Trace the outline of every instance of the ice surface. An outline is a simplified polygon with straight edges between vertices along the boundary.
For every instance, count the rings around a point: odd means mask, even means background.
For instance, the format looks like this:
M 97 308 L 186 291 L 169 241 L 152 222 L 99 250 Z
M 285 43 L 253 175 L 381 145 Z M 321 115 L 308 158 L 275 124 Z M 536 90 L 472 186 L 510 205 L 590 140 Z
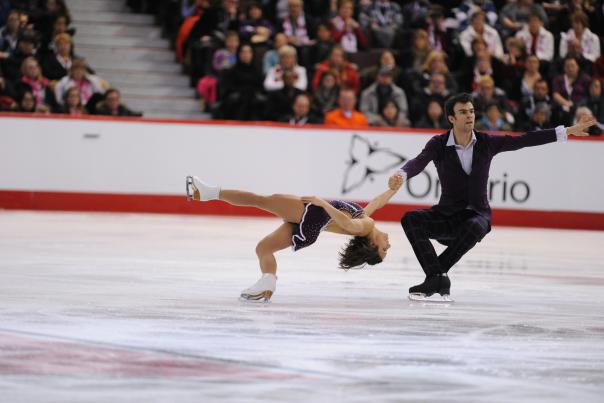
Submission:
M 604 394 L 604 232 L 496 228 L 451 271 L 453 304 L 425 304 L 407 300 L 407 288 L 423 280 L 421 270 L 398 224 L 381 224 L 391 235 L 392 248 L 385 263 L 367 270 L 346 272 L 336 269 L 337 251 L 346 238 L 325 232 L 313 247 L 294 253 L 288 250 L 278 254 L 279 267 L 277 289 L 270 304 L 246 304 L 238 301 L 239 292 L 259 279 L 254 247 L 258 240 L 279 225 L 278 219 L 226 218 L 193 216 L 18 212 L 0 211 L 0 402 L 360 402 L 405 401 L 474 402 L 549 401 L 602 402 Z

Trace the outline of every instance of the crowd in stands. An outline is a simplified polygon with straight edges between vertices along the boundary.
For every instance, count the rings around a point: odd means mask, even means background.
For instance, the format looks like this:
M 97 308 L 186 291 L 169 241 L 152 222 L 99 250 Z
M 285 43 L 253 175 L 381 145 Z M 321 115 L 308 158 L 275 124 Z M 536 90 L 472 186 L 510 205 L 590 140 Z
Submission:
M 89 114 L 119 116 L 141 116 L 141 113 L 132 111 L 122 104 L 119 90 L 111 87 L 107 81 L 94 74 L 94 69 L 75 53 L 76 31 L 71 25 L 70 13 L 64 0 L 0 0 L 0 111 L 49 114 L 56 113 L 78 116 Z
M 379 126 L 390 127 L 448 128 L 442 104 L 449 95 L 461 91 L 471 93 L 475 103 L 477 128 L 487 130 L 526 130 L 563 124 L 570 125 L 581 114 L 593 114 L 601 124 L 592 131 L 598 134 L 604 122 L 604 59 L 601 54 L 604 20 L 601 0 L 417 0 L 413 1 L 375 0 L 175 0 L 164 2 L 149 0 L 129 0 L 130 5 L 152 10 L 173 42 L 178 59 L 190 76 L 206 111 L 221 119 L 283 121 L 294 125 L 321 122 L 349 127 Z

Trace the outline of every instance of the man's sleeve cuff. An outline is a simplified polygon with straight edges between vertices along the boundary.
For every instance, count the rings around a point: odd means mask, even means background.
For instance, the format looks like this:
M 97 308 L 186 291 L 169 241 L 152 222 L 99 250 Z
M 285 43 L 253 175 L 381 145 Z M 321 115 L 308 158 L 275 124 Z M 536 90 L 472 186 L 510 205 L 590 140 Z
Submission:
M 568 137 L 566 127 L 562 126 L 564 125 L 560 125 L 555 128 L 555 130 L 558 142 L 566 142 Z
M 407 181 L 407 173 L 401 168 L 400 170 L 399 168 L 398 174 L 400 174 L 403 178 L 404 181 Z

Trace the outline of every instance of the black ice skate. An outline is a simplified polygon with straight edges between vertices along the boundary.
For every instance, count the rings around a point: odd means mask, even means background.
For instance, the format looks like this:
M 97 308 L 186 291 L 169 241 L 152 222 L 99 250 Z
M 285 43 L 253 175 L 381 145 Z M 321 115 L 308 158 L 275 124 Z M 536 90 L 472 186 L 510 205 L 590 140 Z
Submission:
M 421 284 L 414 286 L 409 289 L 409 299 L 415 301 L 440 302 L 454 302 L 450 297 L 450 289 L 451 283 L 446 273 L 436 275 L 428 276 L 425 281 Z M 439 294 L 440 298 L 429 298 L 435 294 Z

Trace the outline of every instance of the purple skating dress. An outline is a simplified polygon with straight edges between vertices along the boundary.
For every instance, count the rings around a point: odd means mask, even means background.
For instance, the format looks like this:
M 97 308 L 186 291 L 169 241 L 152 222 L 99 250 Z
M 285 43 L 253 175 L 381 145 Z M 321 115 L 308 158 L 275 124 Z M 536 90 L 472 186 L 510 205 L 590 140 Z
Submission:
M 301 220 L 299 224 L 295 224 L 292 233 L 292 249 L 296 251 L 311 245 L 316 241 L 321 231 L 328 226 L 332 220 L 328 213 L 321 207 L 316 206 L 312 204 L 305 204 L 305 209 Z M 362 207 L 355 203 L 338 200 L 329 201 L 329 204 L 338 210 L 346 212 L 353 218 L 357 218 L 365 213 Z

